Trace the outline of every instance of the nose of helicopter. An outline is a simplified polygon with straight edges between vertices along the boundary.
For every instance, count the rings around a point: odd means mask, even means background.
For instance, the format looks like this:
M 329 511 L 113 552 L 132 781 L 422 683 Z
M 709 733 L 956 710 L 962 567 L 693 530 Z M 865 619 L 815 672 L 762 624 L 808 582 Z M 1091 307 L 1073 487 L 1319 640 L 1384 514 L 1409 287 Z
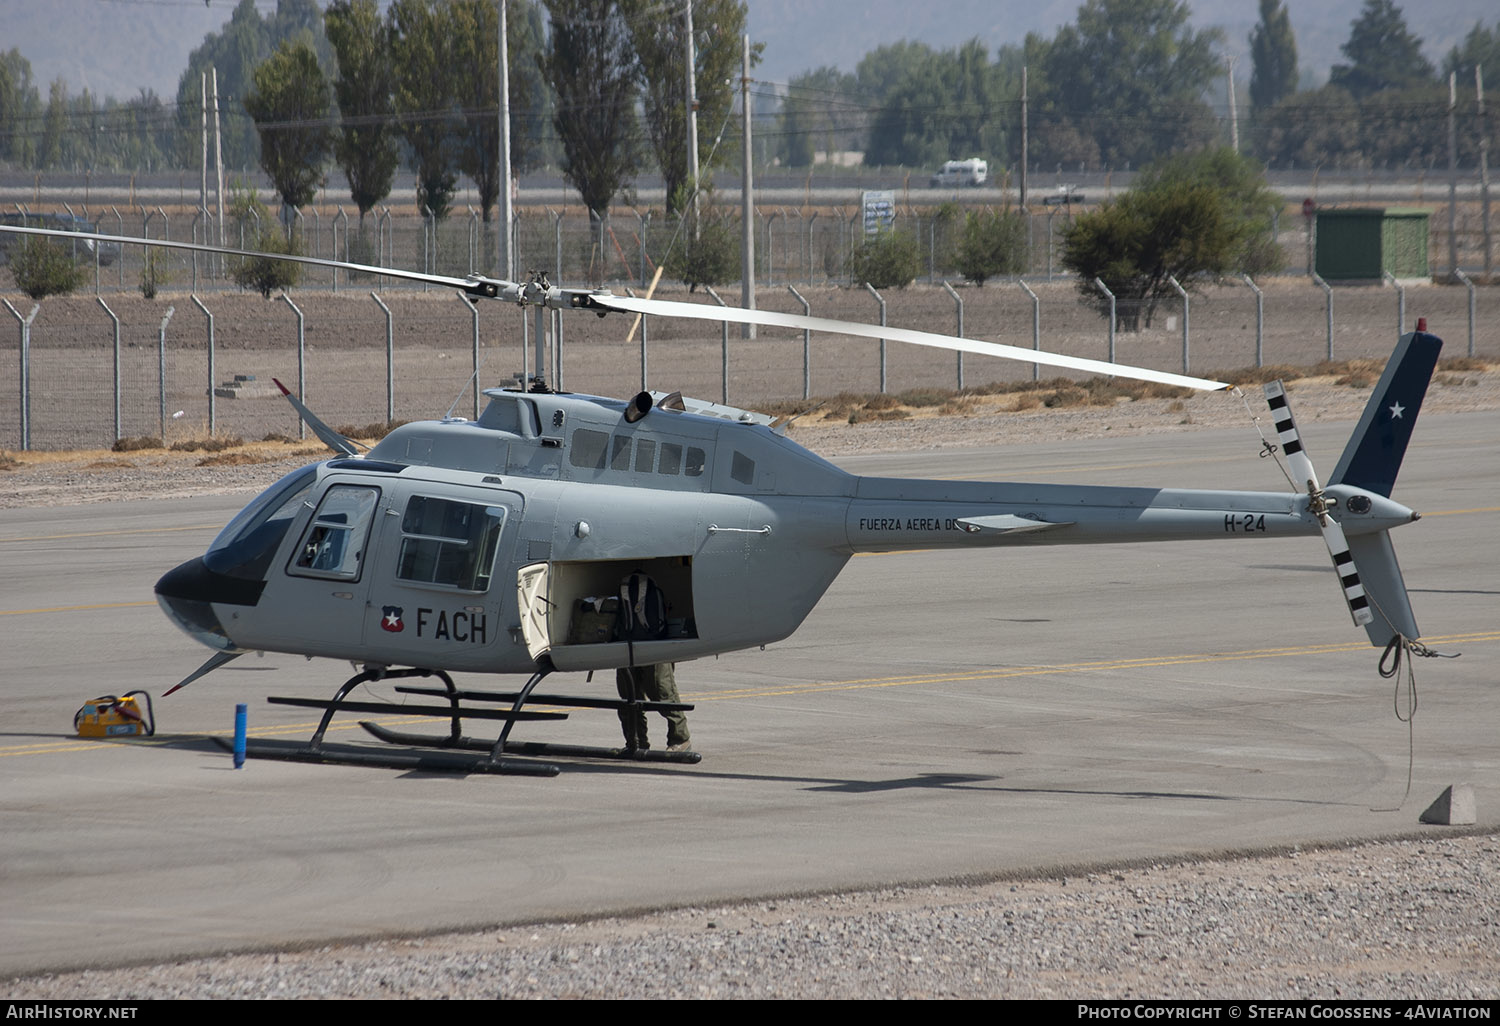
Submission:
M 260 581 L 250 581 L 217 573 L 209 569 L 200 556 L 183 563 L 161 577 L 155 587 L 158 603 L 169 618 L 189 636 L 211 648 L 228 651 L 237 647 L 222 625 L 212 604 L 255 606 L 264 584 Z

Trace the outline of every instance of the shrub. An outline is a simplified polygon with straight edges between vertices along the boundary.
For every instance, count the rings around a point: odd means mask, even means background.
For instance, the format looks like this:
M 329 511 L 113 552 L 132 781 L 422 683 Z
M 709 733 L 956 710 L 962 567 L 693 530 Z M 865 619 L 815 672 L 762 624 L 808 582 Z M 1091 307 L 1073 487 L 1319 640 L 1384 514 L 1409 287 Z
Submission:
M 67 247 L 49 238 L 32 236 L 24 238 L 11 250 L 10 261 L 17 287 L 32 299 L 38 300 L 50 295 L 67 295 L 82 285 L 84 270 L 76 263 Z
M 1022 270 L 1025 247 L 1025 225 L 1021 216 L 1009 211 L 986 210 L 968 213 L 958 248 L 957 265 L 964 277 L 980 286 L 989 278 L 1001 275 L 1018 273 Z
M 741 275 L 740 232 L 739 222 L 726 215 L 706 213 L 700 219 L 698 237 L 694 240 L 690 227 L 690 216 L 684 219 L 681 236 L 673 246 L 666 261 L 665 274 L 688 285 L 691 293 L 700 285 L 723 285 L 739 279 Z
M 300 281 L 301 265 L 294 262 L 277 259 L 275 254 L 301 255 L 301 249 L 295 232 L 289 239 L 277 226 L 263 227 L 255 241 L 254 248 L 261 255 L 232 259 L 231 268 L 234 279 L 242 288 L 258 291 L 267 299 L 275 292 L 291 288 Z
M 877 289 L 893 287 L 904 288 L 916 277 L 920 266 L 917 242 L 910 233 L 893 229 L 880 232 L 866 239 L 852 254 L 851 269 L 855 283 L 866 283 Z

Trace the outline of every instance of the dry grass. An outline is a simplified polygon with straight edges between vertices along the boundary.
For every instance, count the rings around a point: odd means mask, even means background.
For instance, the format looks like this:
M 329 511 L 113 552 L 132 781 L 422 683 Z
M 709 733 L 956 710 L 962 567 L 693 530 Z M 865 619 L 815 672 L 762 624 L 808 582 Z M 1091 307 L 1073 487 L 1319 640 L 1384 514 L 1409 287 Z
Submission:
M 251 465 L 272 462 L 272 456 L 240 450 L 231 452 L 223 452 L 205 457 L 197 462 L 196 466 L 203 467 Z
M 20 461 L 10 453 L 0 449 L 0 471 L 8 471 L 16 469 L 22 465 Z
M 156 436 L 138 436 L 121 438 L 115 441 L 112 447 L 113 452 L 130 452 L 163 448 L 163 442 L 161 438 Z
M 361 426 L 345 425 L 335 427 L 335 431 L 347 438 L 362 441 L 379 441 L 396 428 L 410 422 L 405 420 L 398 420 L 390 422 L 375 422 Z
M 233 436 L 223 437 L 211 437 L 188 439 L 173 443 L 170 447 L 170 451 L 183 452 L 195 452 L 200 451 L 212 453 L 217 453 L 240 448 L 245 444 L 242 438 Z

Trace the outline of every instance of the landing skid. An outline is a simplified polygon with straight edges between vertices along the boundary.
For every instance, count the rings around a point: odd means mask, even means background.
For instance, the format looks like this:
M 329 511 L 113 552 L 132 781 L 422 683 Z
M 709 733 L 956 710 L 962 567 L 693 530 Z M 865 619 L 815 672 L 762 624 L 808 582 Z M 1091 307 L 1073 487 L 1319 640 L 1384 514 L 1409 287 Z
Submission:
M 670 751 L 654 749 L 611 748 L 531 742 L 510 743 L 505 750 L 516 755 L 567 758 L 594 758 L 682 764 L 698 764 L 701 760 L 701 754 L 693 751 Z M 359 721 L 361 726 L 379 740 L 396 745 L 414 745 L 484 751 L 492 748 L 493 743 L 482 739 L 463 737 L 456 739 L 393 731 L 378 724 L 367 721 Z
M 695 764 L 702 760 L 698 753 L 508 741 L 516 721 L 566 720 L 568 713 L 524 710 L 527 701 L 567 707 L 654 711 L 692 710 L 692 705 L 534 694 L 535 687 L 552 671 L 549 665 L 532 675 L 519 693 L 460 691 L 444 670 L 371 668 L 345 681 L 332 700 L 268 697 L 270 703 L 324 709 L 320 723 L 307 743 L 260 739 L 246 741 L 246 756 L 281 760 L 468 773 L 487 773 L 556 776 L 561 768 L 551 763 L 503 757 L 507 755 L 611 759 L 662 763 Z M 348 745 L 324 746 L 324 736 L 336 712 L 390 713 L 450 719 L 450 733 L 443 736 L 398 732 L 364 720 L 360 723 L 375 739 L 409 749 L 400 753 Z M 443 688 L 396 686 L 397 692 L 447 699 L 447 705 L 418 706 L 346 701 L 348 694 L 362 684 L 377 680 L 433 676 L 441 680 Z M 497 740 L 492 742 L 463 735 L 462 725 L 464 717 L 505 721 Z M 462 702 L 509 704 L 510 709 L 464 706 Z

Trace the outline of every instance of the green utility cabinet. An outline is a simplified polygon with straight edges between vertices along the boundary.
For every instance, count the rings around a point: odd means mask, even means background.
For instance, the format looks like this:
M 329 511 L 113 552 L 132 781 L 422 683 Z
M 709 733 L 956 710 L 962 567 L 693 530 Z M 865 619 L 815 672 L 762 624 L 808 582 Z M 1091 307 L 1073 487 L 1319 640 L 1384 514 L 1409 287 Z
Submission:
M 1430 277 L 1428 257 L 1429 212 L 1421 209 L 1389 207 L 1385 208 L 1355 208 L 1320 210 L 1316 213 L 1316 272 L 1327 281 L 1381 281 L 1386 271 L 1398 279 L 1424 279 Z

